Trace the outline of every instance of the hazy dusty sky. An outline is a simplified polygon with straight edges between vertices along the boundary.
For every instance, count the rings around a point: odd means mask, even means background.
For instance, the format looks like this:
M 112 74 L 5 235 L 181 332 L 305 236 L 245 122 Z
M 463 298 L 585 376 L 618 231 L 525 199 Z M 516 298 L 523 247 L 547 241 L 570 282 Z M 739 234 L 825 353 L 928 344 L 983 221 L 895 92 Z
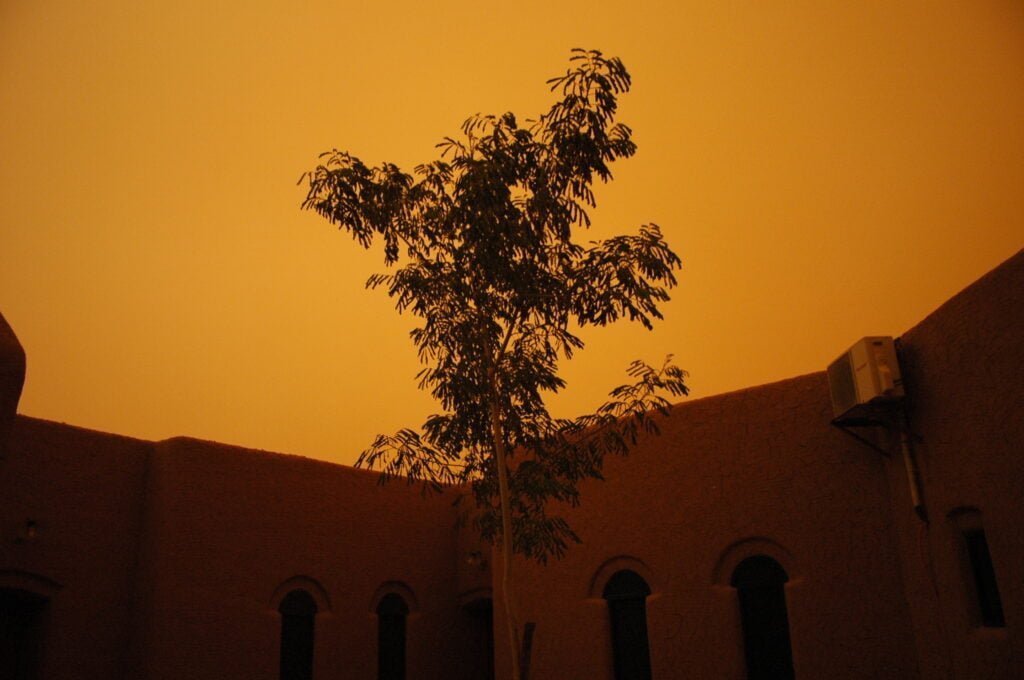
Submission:
M 1024 5 L 1019 2 L 446 2 L 184 2 L 0 0 L 0 307 L 29 354 L 21 413 L 155 440 L 181 434 L 349 463 L 376 433 L 419 424 L 435 407 L 414 385 L 417 361 L 407 335 L 413 320 L 397 316 L 387 296 L 362 290 L 379 261 L 313 214 L 300 212 L 298 178 L 328 148 L 348 149 L 369 163 L 391 160 L 406 168 L 434 157 L 436 142 L 477 111 L 536 116 L 552 101 L 543 81 L 564 70 L 570 47 L 597 48 L 623 59 L 634 77 L 634 91 L 623 101 L 622 120 L 634 127 L 639 154 L 616 167 L 616 181 L 600 191 L 594 236 L 601 237 L 657 221 L 684 262 L 679 287 L 654 333 L 626 326 L 587 333 L 588 347 L 564 370 L 571 387 L 554 404 L 566 416 L 597 405 L 635 357 L 657 362 L 669 351 L 690 371 L 694 398 L 822 369 L 854 340 L 866 334 L 901 334 L 942 302 L 1024 245 Z

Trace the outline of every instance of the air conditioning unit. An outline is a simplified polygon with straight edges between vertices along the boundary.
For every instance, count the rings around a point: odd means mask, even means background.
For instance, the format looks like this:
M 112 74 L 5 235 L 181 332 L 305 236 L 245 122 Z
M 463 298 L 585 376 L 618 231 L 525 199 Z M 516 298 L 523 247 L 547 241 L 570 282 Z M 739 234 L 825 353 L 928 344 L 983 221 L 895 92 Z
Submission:
M 898 400 L 905 395 L 893 337 L 884 336 L 872 336 L 863 338 L 830 364 L 827 371 L 834 413 L 837 419 L 849 419 L 868 418 L 878 405 Z

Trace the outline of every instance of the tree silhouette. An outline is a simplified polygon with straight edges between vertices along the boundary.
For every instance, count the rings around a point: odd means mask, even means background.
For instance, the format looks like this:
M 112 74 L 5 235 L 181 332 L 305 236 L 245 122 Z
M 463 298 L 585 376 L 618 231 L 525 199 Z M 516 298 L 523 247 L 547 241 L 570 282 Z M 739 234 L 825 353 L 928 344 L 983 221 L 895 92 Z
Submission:
M 459 138 L 446 137 L 439 145 L 440 159 L 416 167 L 411 176 L 389 162 L 371 168 L 349 153 L 335 150 L 322 154 L 319 166 L 299 179 L 309 185 L 303 208 L 316 211 L 368 249 L 379 236 L 389 272 L 372 275 L 366 286 L 385 288 L 400 312 L 409 311 L 423 321 L 410 335 L 424 365 L 418 383 L 439 401 L 444 412 L 428 418 L 419 432 L 409 429 L 375 439 L 356 464 L 382 470 L 382 480 L 400 476 L 436 489 L 446 484 L 469 484 L 478 507 L 475 522 L 484 539 L 502 544 L 504 600 L 512 649 L 513 677 L 519 678 L 519 633 L 510 578 L 513 552 L 541 561 L 563 555 L 569 543 L 580 541 L 564 519 L 551 511 L 559 503 L 579 504 L 579 482 L 600 477 L 605 455 L 626 453 L 641 431 L 657 432 L 653 414 L 669 411 L 667 395 L 686 395 L 685 373 L 668 360 L 657 369 L 636 360 L 628 369 L 633 382 L 616 388 L 597 412 L 568 420 L 550 417 L 543 396 L 565 387 L 557 365 L 584 345 L 569 326 L 602 326 L 625 318 L 651 328 L 680 263 L 655 224 L 640 226 L 638 233 L 580 244 L 573 240 L 573 230 L 590 226 L 588 210 L 595 207 L 593 180 L 610 181 L 610 163 L 636 153 L 629 126 L 616 122 L 617 96 L 630 90 L 630 76 L 620 60 L 576 48 L 566 73 L 547 82 L 560 96 L 548 112 L 520 127 L 514 114 L 472 116 L 463 124 Z

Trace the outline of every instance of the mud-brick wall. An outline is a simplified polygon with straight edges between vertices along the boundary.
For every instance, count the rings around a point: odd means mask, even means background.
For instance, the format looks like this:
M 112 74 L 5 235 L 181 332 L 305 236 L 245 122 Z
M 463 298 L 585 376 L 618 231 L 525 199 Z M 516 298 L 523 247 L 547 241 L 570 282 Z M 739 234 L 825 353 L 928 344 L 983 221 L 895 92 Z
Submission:
M 522 619 L 537 622 L 533 664 L 538 678 L 563 677 L 612 678 L 611 636 L 606 603 L 600 598 L 606 581 L 619 568 L 637 571 L 653 590 L 646 604 L 653 672 L 655 678 L 741 678 L 745 676 L 738 598 L 729 581 L 736 566 L 745 557 L 763 553 L 780 562 L 790 578 L 785 587 L 796 676 L 807 678 L 915 678 L 915 662 L 890 515 L 888 484 L 881 456 L 829 425 L 832 416 L 825 374 L 811 375 L 677 406 L 661 427 L 661 437 L 646 437 L 628 458 L 607 460 L 606 481 L 589 483 L 582 490 L 582 506 L 566 514 L 584 542 L 571 548 L 566 558 L 543 567 L 519 563 L 516 581 L 520 586 Z
M 143 502 L 142 489 L 149 443 L 20 416 L 16 418 L 11 429 L 6 458 L 0 462 L 0 587 L 27 591 L 49 599 L 43 615 L 41 677 L 54 680 L 107 680 L 121 677 L 131 651 L 132 607 L 136 596 L 134 575 L 137 562 Z
M 375 474 L 311 460 L 186 439 L 149 443 L 20 416 L 11 431 L 8 457 L 0 463 L 0 527 L 0 587 L 28 591 L 48 599 L 41 627 L 41 677 L 49 679 L 278 678 L 281 629 L 278 602 L 292 588 L 306 588 L 320 605 L 315 624 L 315 678 L 340 680 L 377 677 L 377 600 L 392 591 L 407 599 L 407 678 L 463 678 L 467 616 L 459 607 L 457 530 L 453 493 L 426 496 L 401 482 L 380 486 Z
M 302 458 L 253 451 L 188 439 L 175 439 L 156 444 L 147 483 L 148 510 L 141 574 L 145 589 L 140 677 L 158 679 L 239 677 L 270 680 L 277 677 L 281 622 L 276 605 L 291 586 L 308 588 L 318 601 L 313 677 L 324 679 L 376 678 L 377 640 L 376 600 L 391 588 L 407 598 L 411 612 L 407 624 L 408 678 L 449 678 L 459 653 L 456 563 L 456 528 L 452 494 L 425 496 L 401 482 L 380 486 L 375 474 Z
M 943 305 L 902 337 L 902 353 L 913 446 L 921 477 L 928 522 L 922 522 L 912 513 L 906 473 L 901 460 L 895 458 L 889 466 L 893 496 L 893 517 L 898 527 L 905 579 L 923 677 L 980 678 L 1019 678 L 1024 667 L 1024 412 L 1024 255 L 1022 251 Z M 965 512 L 975 516 L 968 522 L 980 525 L 986 533 L 1007 625 L 1000 628 L 982 626 L 963 542 L 961 521 Z

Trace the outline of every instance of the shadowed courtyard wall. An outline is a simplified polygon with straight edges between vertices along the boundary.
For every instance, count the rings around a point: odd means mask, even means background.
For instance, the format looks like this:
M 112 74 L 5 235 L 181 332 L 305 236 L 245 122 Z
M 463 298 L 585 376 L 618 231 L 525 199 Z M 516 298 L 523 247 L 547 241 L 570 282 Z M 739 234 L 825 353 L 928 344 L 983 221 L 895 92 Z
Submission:
M 40 678 L 122 678 L 132 641 L 132 616 L 137 585 L 137 563 L 144 511 L 143 484 L 150 443 L 19 416 L 12 427 L 9 455 L 2 463 L 0 514 L 4 539 L 0 549 L 0 588 L 20 588 L 48 598 Z
M 581 507 L 564 511 L 584 542 L 545 567 L 516 561 L 520 619 L 536 623 L 531 678 L 613 679 L 610 618 L 604 587 L 622 569 L 636 573 L 651 591 L 644 602 L 653 678 L 745 678 L 746 671 L 739 603 L 731 577 L 744 558 L 764 554 L 785 570 L 784 592 L 796 678 L 1015 678 L 1024 664 L 1020 626 L 1024 616 L 1024 467 L 1020 456 L 1024 425 L 1024 253 L 1020 253 L 949 301 L 901 338 L 911 445 L 920 469 L 928 523 L 914 514 L 897 436 L 883 431 L 870 435 L 883 450 L 875 450 L 835 428 L 824 372 L 677 405 L 657 437 L 644 437 L 628 459 L 608 459 L 604 481 L 585 484 Z M 387 593 L 400 593 L 407 605 L 408 678 L 481 678 L 488 666 L 479 658 L 492 588 L 500 584 L 500 558 L 455 522 L 457 489 L 425 498 L 414 485 L 378 485 L 376 474 L 307 459 L 182 438 L 147 442 L 12 414 L 24 373 L 24 356 L 10 328 L 1 324 L 0 343 L 5 454 L 0 460 L 0 588 L 44 597 L 39 678 L 278 678 L 282 600 L 294 587 L 308 591 L 316 603 L 314 678 L 339 679 L 377 677 L 377 605 Z M 963 540 L 966 522 L 986 530 L 1006 626 L 981 625 Z M 494 618 L 498 677 L 508 677 L 503 611 L 496 596 Z
M 376 594 L 385 583 L 400 584 L 415 596 L 408 622 L 408 664 L 431 677 L 440 677 L 454 649 L 451 631 L 454 627 L 456 532 L 451 495 L 424 496 L 402 484 L 379 486 L 377 475 L 317 461 L 252 451 L 187 439 L 175 439 L 156 444 L 149 472 L 147 534 L 141 563 L 147 568 L 142 658 L 147 678 L 216 677 L 276 677 L 280 628 L 280 587 L 293 578 L 325 593 L 327 610 L 316 615 L 315 677 L 374 677 L 377 659 Z
M 898 532 L 906 595 L 912 606 L 912 620 L 923 677 L 1018 677 L 1024 667 L 1024 640 L 1020 637 L 1024 616 L 1024 253 L 1019 253 L 950 300 L 903 336 L 903 368 L 908 390 L 908 410 L 930 523 L 924 524 L 912 515 L 902 462 L 894 458 L 887 465 L 892 487 L 892 517 Z M 983 627 L 978 623 L 971 578 L 954 512 L 967 509 L 977 510 L 986 533 L 1006 617 L 1006 628 Z
M 733 570 L 744 557 L 766 554 L 779 562 L 790 576 L 785 587 L 797 677 L 914 677 L 914 655 L 890 515 L 888 482 L 881 456 L 829 426 L 832 415 L 825 375 L 811 375 L 677 406 L 657 437 L 645 437 L 628 458 L 606 461 L 606 481 L 588 484 L 582 491 L 584 502 L 566 516 L 583 540 L 564 560 L 540 567 L 519 563 L 522 619 L 537 621 L 536 677 L 612 678 L 608 608 L 601 596 L 606 580 L 619 568 L 631 568 L 646 579 L 652 591 L 647 606 L 653 677 L 744 678 L 743 650 L 736 590 L 729 585 Z
M 290 586 L 324 592 L 326 604 L 316 616 L 315 677 L 374 677 L 376 670 L 377 602 L 389 589 L 412 594 L 407 629 L 410 677 L 460 677 L 458 645 L 463 625 L 457 606 L 455 518 L 451 493 L 424 497 L 403 483 L 380 487 L 375 474 L 302 458 L 259 452 L 183 438 L 153 444 L 19 416 L 12 431 L 12 456 L 4 463 L 3 544 L 0 586 L 38 591 L 49 598 L 41 678 L 277 678 L 281 620 L 276 607 Z M 34 523 L 36 534 L 31 540 L 21 537 L 26 520 Z
M 745 670 L 737 593 L 728 583 L 733 568 L 745 557 L 763 553 L 777 560 L 790 576 L 785 588 L 796 677 L 900 677 L 1013 678 L 1024 665 L 1024 645 L 1018 628 L 1024 615 L 1024 465 L 1020 456 L 1024 430 L 1024 253 L 1020 253 L 955 297 L 901 338 L 913 448 L 920 468 L 929 522 L 922 522 L 913 511 L 906 472 L 895 432 L 874 432 L 887 457 L 830 426 L 832 412 L 826 375 L 819 373 L 675 406 L 659 437 L 644 437 L 628 458 L 607 461 L 604 482 L 590 483 L 582 490 L 583 504 L 565 515 L 584 541 L 563 560 L 544 567 L 517 561 L 521 620 L 537 622 L 533 665 L 538 677 L 613 678 L 608 604 L 600 597 L 604 582 L 619 568 L 640 572 L 652 590 L 647 609 L 653 677 L 743 678 Z M 987 531 L 1007 627 L 984 627 L 977 620 L 970 566 L 951 513 L 963 508 L 979 510 Z

